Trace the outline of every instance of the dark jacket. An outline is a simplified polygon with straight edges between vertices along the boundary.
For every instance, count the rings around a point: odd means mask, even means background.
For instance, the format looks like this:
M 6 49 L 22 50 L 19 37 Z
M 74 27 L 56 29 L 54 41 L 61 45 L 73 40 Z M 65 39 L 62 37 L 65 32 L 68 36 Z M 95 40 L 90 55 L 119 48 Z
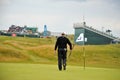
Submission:
M 63 36 L 59 37 L 58 38 L 55 45 L 55 50 L 56 50 L 58 46 L 58 49 L 62 49 L 67 48 L 67 43 L 70 47 L 70 50 L 72 50 L 72 45 L 68 38 L 67 38 Z

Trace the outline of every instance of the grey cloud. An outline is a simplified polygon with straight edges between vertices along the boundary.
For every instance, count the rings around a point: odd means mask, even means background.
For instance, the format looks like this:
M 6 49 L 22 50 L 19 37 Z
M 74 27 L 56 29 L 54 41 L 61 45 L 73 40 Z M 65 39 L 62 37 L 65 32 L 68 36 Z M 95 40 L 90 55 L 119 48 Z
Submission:
M 77 2 L 86 2 L 88 0 L 52 0 L 54 1 L 58 2 L 56 1 L 62 2 L 60 1 L 65 1 L 70 2 L 68 1 Z

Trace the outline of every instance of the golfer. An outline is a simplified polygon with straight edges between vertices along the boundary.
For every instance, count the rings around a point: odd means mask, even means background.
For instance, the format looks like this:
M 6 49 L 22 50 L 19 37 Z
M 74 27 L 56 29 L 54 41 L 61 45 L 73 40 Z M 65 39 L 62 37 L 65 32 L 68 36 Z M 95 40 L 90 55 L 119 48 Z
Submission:
M 60 37 L 58 37 L 55 45 L 55 54 L 58 47 L 58 68 L 61 72 L 63 66 L 63 70 L 66 70 L 66 66 L 67 56 L 67 43 L 69 46 L 71 52 L 72 50 L 72 45 L 68 38 L 65 37 L 65 33 L 62 33 Z

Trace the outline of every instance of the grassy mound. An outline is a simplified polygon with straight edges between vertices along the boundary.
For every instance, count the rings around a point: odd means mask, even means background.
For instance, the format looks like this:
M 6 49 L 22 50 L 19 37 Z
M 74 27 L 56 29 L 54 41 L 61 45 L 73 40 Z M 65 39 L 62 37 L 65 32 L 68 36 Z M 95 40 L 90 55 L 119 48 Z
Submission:
M 57 53 L 55 56 L 54 51 L 54 46 L 56 39 L 57 38 L 30 38 L 24 37 L 26 38 L 20 37 L 12 37 L 0 36 L 0 62 L 22 62 L 39 63 L 56 64 L 57 64 Z M 112 44 L 110 45 L 88 45 L 84 46 L 85 48 L 86 58 L 85 56 L 86 66 L 100 67 L 119 68 L 120 68 L 120 44 L 116 44 L 112 45 Z M 71 56 L 68 59 L 68 65 L 78 65 L 83 66 L 83 46 L 75 45 Z M 73 42 L 73 37 L 69 36 L 71 37 L 68 36 L 71 41 Z M 68 48 L 68 54 L 70 53 Z

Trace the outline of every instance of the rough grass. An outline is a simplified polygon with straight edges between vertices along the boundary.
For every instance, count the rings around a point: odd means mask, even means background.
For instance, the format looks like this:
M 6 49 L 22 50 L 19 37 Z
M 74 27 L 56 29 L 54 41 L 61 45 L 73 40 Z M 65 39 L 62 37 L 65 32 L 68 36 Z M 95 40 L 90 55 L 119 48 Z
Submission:
M 53 64 L 57 64 L 57 53 L 55 56 L 54 51 L 54 46 L 56 39 L 57 38 L 30 38 L 24 37 L 26 38 L 20 37 L 12 37 L 0 36 L 0 62 L 20 62 L 24 63 L 28 62 L 33 63 L 42 63 Z M 120 68 L 120 44 L 116 44 L 112 45 L 112 44 L 110 45 L 90 45 L 84 46 L 85 48 L 86 57 L 85 58 L 86 62 L 86 66 L 93 67 L 99 67 L 116 68 Z M 83 66 L 83 46 L 81 46 L 75 45 L 71 56 L 68 59 L 68 65 L 78 65 Z M 69 37 L 71 41 L 73 41 L 73 37 L 69 36 L 71 37 L 67 36 Z M 69 53 L 69 48 L 68 50 L 68 55 Z
M 27 59 L 27 56 L 20 51 L 16 50 L 17 49 L 12 49 L 1 47 L 0 48 L 0 61 L 8 61 L 6 62 L 13 61 L 23 61 Z

